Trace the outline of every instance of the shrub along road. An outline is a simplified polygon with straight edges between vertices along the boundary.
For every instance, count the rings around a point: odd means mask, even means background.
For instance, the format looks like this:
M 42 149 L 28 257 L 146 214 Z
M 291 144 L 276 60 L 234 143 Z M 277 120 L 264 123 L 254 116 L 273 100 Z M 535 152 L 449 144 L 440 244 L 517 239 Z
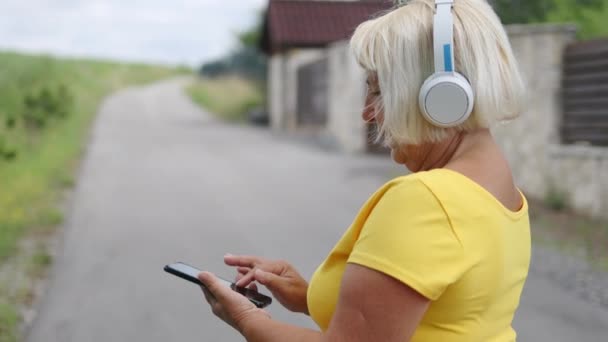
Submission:
M 242 341 L 239 335 L 213 317 L 198 287 L 162 272 L 165 263 L 181 260 L 231 278 L 233 272 L 222 264 L 222 257 L 226 252 L 254 254 L 289 260 L 308 278 L 347 227 L 366 198 L 389 177 L 398 175 L 401 170 L 382 157 L 340 155 L 269 133 L 263 129 L 222 124 L 196 107 L 182 92 L 183 81 L 171 81 L 119 92 L 105 102 L 100 111 L 83 165 L 66 226 L 63 249 L 57 259 L 47 295 L 28 338 L 30 342 L 113 341 Z M 608 333 L 608 314 L 579 300 L 539 274 L 532 273 L 516 323 L 522 341 L 602 341 Z M 275 318 L 308 327 L 315 327 L 308 318 L 287 313 L 276 302 L 269 310 Z

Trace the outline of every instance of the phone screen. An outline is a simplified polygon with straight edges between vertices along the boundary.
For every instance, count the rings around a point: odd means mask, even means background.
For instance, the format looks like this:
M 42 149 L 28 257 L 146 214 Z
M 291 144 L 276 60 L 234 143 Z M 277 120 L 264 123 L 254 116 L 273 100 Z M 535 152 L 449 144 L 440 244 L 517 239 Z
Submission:
M 175 263 L 170 265 L 170 267 L 177 271 L 189 276 L 195 279 L 198 279 L 198 274 L 201 273 L 201 270 L 195 268 L 189 265 L 182 263 Z M 232 287 L 232 283 L 224 279 L 218 277 L 224 285 L 228 287 Z
M 217 277 L 224 285 L 241 294 L 246 297 L 259 308 L 262 308 L 271 304 L 272 298 L 269 297 L 249 288 L 238 287 L 233 283 L 227 280 Z M 164 266 L 164 270 L 169 273 L 199 285 L 204 286 L 198 279 L 198 274 L 202 271 L 184 263 L 179 262 Z

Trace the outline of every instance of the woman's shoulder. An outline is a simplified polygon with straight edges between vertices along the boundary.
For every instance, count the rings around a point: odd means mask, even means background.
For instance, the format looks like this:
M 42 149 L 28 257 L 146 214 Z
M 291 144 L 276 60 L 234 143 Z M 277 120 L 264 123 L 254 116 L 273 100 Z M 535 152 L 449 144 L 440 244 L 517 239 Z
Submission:
M 502 203 L 489 191 L 477 182 L 465 175 L 457 171 L 445 168 L 432 169 L 433 170 L 414 173 L 406 176 L 397 178 L 393 180 L 397 188 L 402 188 L 403 190 L 416 188 L 414 184 L 419 183 L 423 185 L 426 190 L 430 192 L 448 214 L 460 213 L 463 214 L 468 213 L 478 215 L 480 210 L 484 210 L 490 213 L 501 213 L 506 215 L 513 219 L 517 219 L 527 214 L 528 206 L 526 198 L 520 190 L 522 206 L 518 211 L 511 210 Z
M 428 185 L 445 182 L 454 182 L 454 177 L 458 172 L 444 168 L 432 169 L 434 170 L 416 172 L 396 177 L 390 180 L 383 185 L 383 188 L 391 189 L 392 188 L 401 188 L 411 186 L 415 186 L 418 184 L 426 184 Z
M 390 194 L 390 197 L 397 197 L 423 200 L 429 194 L 437 200 L 442 205 L 451 203 L 452 205 L 463 206 L 480 205 L 497 207 L 511 211 L 506 208 L 490 193 L 486 189 L 476 182 L 463 174 L 453 170 L 445 168 L 440 168 L 427 171 L 422 171 L 394 178 L 387 182 L 376 192 L 383 197 Z M 524 208 L 527 206 L 525 198 L 522 193 L 522 199 L 524 203 Z
M 379 188 L 371 198 L 371 203 L 376 204 L 380 202 L 385 204 L 389 203 L 393 203 L 398 206 L 402 203 L 411 206 L 423 206 L 430 209 L 429 204 L 437 204 L 440 202 L 429 185 L 426 176 L 423 172 L 418 172 L 397 177 L 392 179 Z
M 481 185 L 467 176 L 457 171 L 445 168 L 440 168 L 427 171 L 423 171 L 397 177 L 387 182 L 374 193 L 368 204 L 374 205 L 380 202 L 405 202 L 409 205 L 420 206 L 422 211 L 440 207 L 449 214 L 475 213 L 484 210 L 490 213 L 502 213 L 512 218 L 517 219 L 526 215 L 528 207 L 526 197 L 520 192 L 522 205 L 519 211 L 510 210 L 491 193 Z
M 433 193 L 442 187 L 453 185 L 462 180 L 454 177 L 448 169 L 435 169 L 430 171 L 423 171 L 409 174 L 393 178 L 384 184 L 378 191 L 384 194 L 391 193 L 400 193 L 405 195 L 411 194 L 413 192 L 426 192 Z

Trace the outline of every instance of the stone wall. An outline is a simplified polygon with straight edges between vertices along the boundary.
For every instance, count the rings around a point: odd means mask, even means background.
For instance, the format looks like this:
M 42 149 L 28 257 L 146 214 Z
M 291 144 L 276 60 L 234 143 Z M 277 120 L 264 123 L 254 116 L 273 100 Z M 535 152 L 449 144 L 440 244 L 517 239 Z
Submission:
M 557 193 L 564 197 L 571 206 L 581 212 L 598 217 L 608 217 L 608 148 L 586 146 L 564 145 L 560 144 L 561 88 L 564 48 L 575 39 L 576 28 L 570 25 L 514 25 L 507 28 L 512 46 L 526 81 L 529 96 L 527 110 L 515 121 L 495 128 L 494 133 L 511 163 L 517 184 L 530 196 L 543 199 L 550 193 Z
M 551 173 L 548 184 L 558 191 L 565 193 L 567 202 L 574 208 L 591 216 L 608 218 L 608 148 L 585 146 L 561 146 L 555 145 L 549 147 L 549 169 Z
M 565 47 L 575 38 L 575 27 L 560 25 L 513 25 L 506 28 L 515 54 L 525 79 L 528 92 L 528 99 L 527 110 L 517 119 L 507 124 L 495 128 L 494 133 L 511 163 L 516 180 L 528 194 L 542 198 L 549 189 L 548 179 L 552 177 L 549 162 L 548 146 L 559 145 L 559 119 L 561 111 L 560 102 L 561 79 L 563 52 Z

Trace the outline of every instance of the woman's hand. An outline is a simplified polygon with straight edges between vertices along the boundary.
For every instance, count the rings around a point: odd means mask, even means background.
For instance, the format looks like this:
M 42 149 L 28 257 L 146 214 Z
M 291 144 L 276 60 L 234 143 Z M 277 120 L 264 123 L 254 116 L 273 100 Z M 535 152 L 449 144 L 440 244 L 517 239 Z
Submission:
M 258 308 L 244 296 L 236 292 L 219 281 L 219 279 L 210 273 L 204 272 L 198 275 L 199 280 L 206 286 L 202 287 L 206 300 L 210 305 L 214 314 L 228 324 L 243 334 L 243 328 L 245 324 L 255 320 L 266 319 L 270 319 L 270 315 L 264 310 Z
M 303 313 L 308 315 L 307 298 L 308 283 L 303 279 L 293 266 L 284 261 L 270 260 L 254 256 L 239 256 L 227 254 L 224 258 L 225 264 L 237 267 L 237 275 L 236 286 L 255 288 L 252 282 L 256 281 L 265 286 L 284 307 L 293 312 Z

